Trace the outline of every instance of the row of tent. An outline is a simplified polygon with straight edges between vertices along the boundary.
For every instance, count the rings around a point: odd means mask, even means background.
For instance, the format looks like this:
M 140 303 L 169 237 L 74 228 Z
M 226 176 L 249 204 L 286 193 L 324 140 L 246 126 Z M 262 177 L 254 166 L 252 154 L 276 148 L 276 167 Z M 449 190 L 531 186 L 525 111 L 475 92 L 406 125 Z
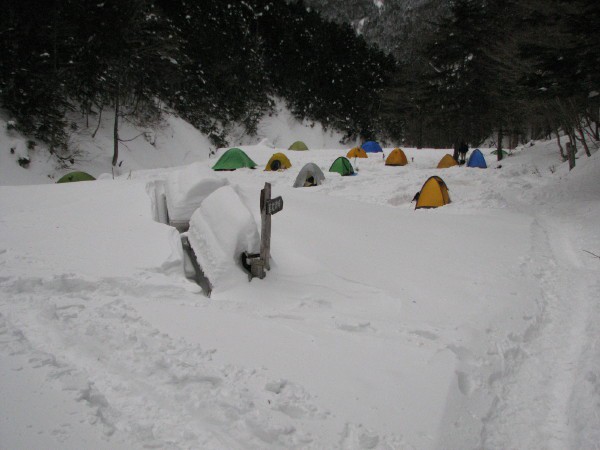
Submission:
M 244 152 L 238 148 L 234 147 L 226 151 L 212 168 L 214 170 L 235 170 L 239 168 L 254 168 L 258 165 Z M 346 158 L 342 157 L 338 158 L 334 164 L 337 169 L 332 171 L 340 172 L 343 175 L 348 175 L 347 170 L 352 167 L 347 158 L 357 157 L 362 158 L 367 157 L 364 150 L 357 147 L 349 151 Z M 265 171 L 274 171 L 287 169 L 291 167 L 291 163 L 285 154 L 279 152 L 272 155 L 265 167 Z M 387 158 L 385 164 L 391 166 L 402 166 L 408 163 L 405 153 L 400 149 L 394 149 Z M 344 170 L 337 170 L 343 165 Z M 342 158 L 345 162 L 339 159 Z
M 235 170 L 239 168 L 254 168 L 258 165 L 244 152 L 238 148 L 231 148 L 225 152 L 212 168 L 214 170 Z M 367 158 L 366 153 L 364 149 L 356 147 L 347 152 L 346 158 L 341 157 L 333 163 L 336 167 L 335 171 L 348 176 L 351 165 L 347 158 Z M 287 169 L 291 167 L 291 163 L 285 154 L 280 152 L 272 155 L 265 167 L 265 171 L 274 171 Z M 384 163 L 389 166 L 403 166 L 409 163 L 403 149 L 395 148 L 388 156 Z M 469 158 L 466 167 L 487 168 L 487 164 L 483 155 L 479 149 L 475 149 Z M 438 163 L 437 168 L 446 168 L 458 165 L 457 161 L 449 154 L 445 154 Z M 338 170 L 341 166 L 345 170 Z M 339 159 L 342 158 L 347 162 Z
M 244 152 L 238 148 L 231 148 L 225 152 L 211 169 L 218 171 L 229 171 L 241 168 L 256 168 L 257 164 Z M 274 153 L 265 166 L 265 171 L 275 171 L 287 169 L 291 167 L 291 163 L 285 154 L 281 153 Z M 339 173 L 343 176 L 354 175 L 354 170 L 349 160 L 344 157 L 339 157 L 333 163 L 329 171 Z
M 372 141 L 366 141 L 361 145 L 360 149 L 367 153 L 372 153 L 383 152 L 383 150 L 379 143 Z M 303 141 L 297 141 L 290 145 L 289 149 L 287 150 L 304 151 L 308 150 L 307 146 Z
M 403 149 L 395 148 L 388 156 L 385 161 L 385 165 L 392 166 L 403 166 L 409 163 Z M 362 148 L 358 147 L 354 147 L 346 154 L 347 158 L 368 158 L 367 152 Z
M 447 186 L 443 180 L 439 177 L 433 176 L 426 181 L 416 197 L 417 199 L 416 209 L 423 208 L 434 208 L 450 203 L 450 199 Z M 318 186 L 325 180 L 325 176 L 320 168 L 315 163 L 307 163 L 300 171 L 293 185 L 295 188 L 300 187 Z M 253 168 L 257 166 L 243 151 L 237 148 L 232 148 L 225 153 L 213 168 L 215 170 L 234 170 L 231 165 L 228 165 L 234 158 L 245 164 L 243 167 Z M 331 165 L 329 172 L 333 172 L 338 173 L 343 176 L 350 176 L 355 174 L 354 169 L 348 158 L 340 156 Z M 283 153 L 275 153 L 270 159 L 266 166 L 265 171 L 270 171 L 284 169 L 291 167 L 289 160 Z M 403 150 L 397 149 L 402 156 L 406 159 Z M 224 169 L 218 167 L 230 167 Z M 232 153 L 225 158 L 230 152 Z M 221 161 L 224 157 L 225 161 Z
M 449 190 L 445 182 L 439 176 L 432 176 L 426 180 L 421 189 L 416 196 L 417 201 L 414 209 L 429 208 L 435 208 L 446 205 L 451 202 L 449 194 Z M 308 163 L 300 171 L 293 186 L 296 187 L 304 187 L 320 185 L 325 178 L 324 174 L 316 164 L 312 163 Z M 338 157 L 329 170 L 335 172 L 341 171 L 347 175 L 354 174 L 351 163 L 345 157 Z
M 417 196 L 417 203 L 415 209 L 424 208 L 434 208 L 450 203 L 450 198 L 448 193 L 448 189 L 444 181 L 439 177 L 433 176 L 426 181 Z M 294 183 L 293 188 L 302 187 L 317 186 L 323 183 L 325 176 L 320 168 L 315 163 L 307 163 L 300 171 Z M 329 171 L 339 173 L 343 176 L 354 175 L 354 170 L 352 165 L 348 159 L 344 157 L 338 157 L 333 163 Z M 72 172 L 67 174 L 56 182 L 60 183 L 95 180 L 95 178 L 85 172 Z
M 482 153 L 479 149 L 475 149 L 472 153 L 468 159 L 467 163 L 467 167 L 480 168 L 487 168 L 486 161 Z M 442 157 L 436 168 L 447 168 L 458 165 L 458 162 L 449 154 L 447 154 Z
M 232 148 L 225 152 L 212 168 L 214 170 L 235 170 L 239 168 L 254 168 L 258 165 L 244 152 L 238 148 Z M 342 157 L 337 158 L 332 165 L 329 171 L 339 173 L 343 176 L 354 175 L 354 170 L 348 158 L 363 158 L 367 157 L 364 149 L 356 147 L 349 151 L 346 158 Z M 275 171 L 291 168 L 291 163 L 285 154 L 281 153 L 275 153 L 269 160 L 265 168 L 266 171 Z M 405 166 L 408 162 L 405 153 L 400 149 L 396 148 L 387 157 L 385 164 L 389 166 Z M 61 183 L 96 180 L 93 176 L 85 172 L 79 171 L 75 171 L 65 175 L 56 182 Z M 467 163 L 468 167 L 488 168 L 483 155 L 479 149 L 475 149 L 471 155 Z M 451 155 L 447 154 L 438 163 L 437 168 L 446 168 L 458 165 L 458 164 Z
M 368 153 L 376 153 L 383 152 L 381 145 L 374 141 L 366 141 L 359 147 L 352 148 L 347 154 L 347 158 L 368 158 Z M 386 159 L 385 164 L 389 166 L 405 166 L 408 162 L 403 149 L 395 148 Z M 479 149 L 475 149 L 470 156 L 467 162 L 467 167 L 488 168 L 485 159 L 482 153 Z M 446 168 L 458 165 L 458 163 L 451 155 L 447 154 L 439 161 L 437 168 Z M 289 148 L 289 150 L 308 150 L 308 148 L 302 141 L 295 141 Z

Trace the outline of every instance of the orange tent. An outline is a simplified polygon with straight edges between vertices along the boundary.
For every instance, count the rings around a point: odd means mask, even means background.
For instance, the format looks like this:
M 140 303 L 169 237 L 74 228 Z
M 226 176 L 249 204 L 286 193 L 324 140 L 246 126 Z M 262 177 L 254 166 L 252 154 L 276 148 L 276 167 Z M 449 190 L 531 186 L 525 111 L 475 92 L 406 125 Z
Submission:
M 451 201 L 449 196 L 448 189 L 444 181 L 439 177 L 432 175 L 424 184 L 419 194 L 415 209 L 424 208 L 434 208 L 448 204 Z
M 357 147 L 353 147 L 347 154 L 347 158 L 368 158 L 368 156 L 364 149 Z
M 447 168 L 458 165 L 456 161 L 450 154 L 446 154 L 440 161 L 437 166 L 437 168 Z
M 407 158 L 403 150 L 396 147 L 389 155 L 385 161 L 385 165 L 394 166 L 403 166 L 408 164 Z

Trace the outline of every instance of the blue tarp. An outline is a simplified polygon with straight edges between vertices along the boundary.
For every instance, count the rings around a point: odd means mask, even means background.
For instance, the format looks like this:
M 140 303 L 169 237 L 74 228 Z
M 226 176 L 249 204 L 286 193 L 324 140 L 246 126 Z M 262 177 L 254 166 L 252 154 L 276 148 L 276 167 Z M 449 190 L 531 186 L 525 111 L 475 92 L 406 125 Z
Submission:
M 468 167 L 487 168 L 487 165 L 485 159 L 483 155 L 479 149 L 475 149 L 471 155 L 470 156 L 467 165 Z
M 361 147 L 365 152 L 370 153 L 382 152 L 383 151 L 381 147 L 377 142 L 373 141 L 367 141 L 363 143 Z

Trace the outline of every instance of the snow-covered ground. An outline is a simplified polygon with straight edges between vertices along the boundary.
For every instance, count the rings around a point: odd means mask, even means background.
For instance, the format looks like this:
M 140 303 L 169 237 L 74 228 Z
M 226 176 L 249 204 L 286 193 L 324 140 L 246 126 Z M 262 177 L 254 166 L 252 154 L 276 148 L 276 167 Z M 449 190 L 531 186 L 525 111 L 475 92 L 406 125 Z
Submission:
M 131 169 L 118 178 L 79 183 L 8 186 L 52 181 L 39 168 L 39 178 L 29 176 L 2 178 L 0 201 L 0 449 L 85 448 L 179 448 L 227 449 L 299 448 L 330 449 L 598 448 L 600 433 L 600 260 L 584 250 L 600 255 L 600 153 L 581 158 L 572 173 L 561 163 L 554 143 L 541 142 L 520 149 L 499 164 L 484 150 L 490 169 L 434 168 L 446 151 L 405 149 L 410 165 L 388 168 L 379 154 L 357 162 L 359 175 L 345 178 L 328 171 L 331 162 L 349 149 L 330 148 L 287 153 L 293 168 L 281 173 L 261 170 L 272 154 L 285 148 L 293 133 L 278 119 L 264 125 L 263 143 L 242 147 L 261 169 L 210 173 L 227 180 L 259 224 L 259 194 L 266 181 L 284 200 L 284 209 L 272 219 L 272 267 L 265 280 L 249 280 L 238 266 L 206 298 L 197 285 L 184 278 L 180 237 L 172 227 L 156 222 L 156 186 L 195 164 L 200 174 L 215 163 L 205 142 L 195 140 L 196 134 L 174 118 L 172 139 L 182 144 L 176 159 L 163 166 L 136 149 Z M 439 209 L 415 211 L 411 199 L 430 175 L 440 175 L 449 186 L 452 203 Z M 306 162 L 315 162 L 326 174 L 325 184 L 311 188 L 291 188 L 298 172 Z M 333 138 L 316 132 L 312 142 L 330 142 Z M 198 148 L 194 158 L 184 159 L 188 148 Z M 103 166 L 82 167 L 100 175 Z M 216 215 L 205 219 L 214 229 Z

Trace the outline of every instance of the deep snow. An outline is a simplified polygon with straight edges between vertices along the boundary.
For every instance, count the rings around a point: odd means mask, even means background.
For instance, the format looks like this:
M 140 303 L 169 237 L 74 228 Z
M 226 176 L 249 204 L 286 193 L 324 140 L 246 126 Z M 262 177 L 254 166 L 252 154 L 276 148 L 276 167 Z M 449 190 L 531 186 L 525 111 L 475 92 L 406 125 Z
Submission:
M 358 176 L 344 177 L 328 172 L 329 165 L 350 147 L 285 151 L 293 166 L 285 172 L 262 171 L 271 154 L 297 139 L 279 115 L 261 128 L 273 134 L 271 140 L 242 147 L 261 169 L 209 173 L 208 147 L 181 120 L 170 118 L 173 142 L 183 143 L 163 170 L 149 149 L 131 145 L 132 166 L 116 179 L 61 185 L 5 186 L 52 181 L 45 175 L 52 169 L 35 158 L 39 178 L 14 165 L 9 178 L 3 163 L 0 193 L 0 448 L 419 448 L 597 448 L 600 437 L 600 360 L 599 259 L 581 250 L 600 254 L 600 217 L 599 154 L 581 158 L 572 173 L 561 163 L 554 142 L 541 142 L 519 149 L 499 166 L 484 148 L 489 169 L 434 168 L 446 151 L 405 149 L 410 165 L 386 168 L 380 155 L 356 161 Z M 237 265 L 222 273 L 209 300 L 183 273 L 183 255 L 177 231 L 159 222 L 157 194 L 169 180 L 188 180 L 195 173 L 208 174 L 228 186 L 215 203 L 241 201 L 259 224 L 258 198 L 265 181 L 284 199 L 284 210 L 273 217 L 272 268 L 265 279 L 250 281 Z M 440 175 L 449 186 L 452 203 L 439 209 L 415 211 L 411 199 L 430 175 Z M 199 229 L 232 230 L 243 206 L 220 212 L 207 203 Z M 319 164 L 327 177 L 322 187 L 291 188 L 299 169 L 309 161 Z M 107 166 L 91 164 L 89 170 L 98 176 Z M 312 143 L 332 139 L 316 131 Z M 216 239 L 201 230 L 209 245 Z

